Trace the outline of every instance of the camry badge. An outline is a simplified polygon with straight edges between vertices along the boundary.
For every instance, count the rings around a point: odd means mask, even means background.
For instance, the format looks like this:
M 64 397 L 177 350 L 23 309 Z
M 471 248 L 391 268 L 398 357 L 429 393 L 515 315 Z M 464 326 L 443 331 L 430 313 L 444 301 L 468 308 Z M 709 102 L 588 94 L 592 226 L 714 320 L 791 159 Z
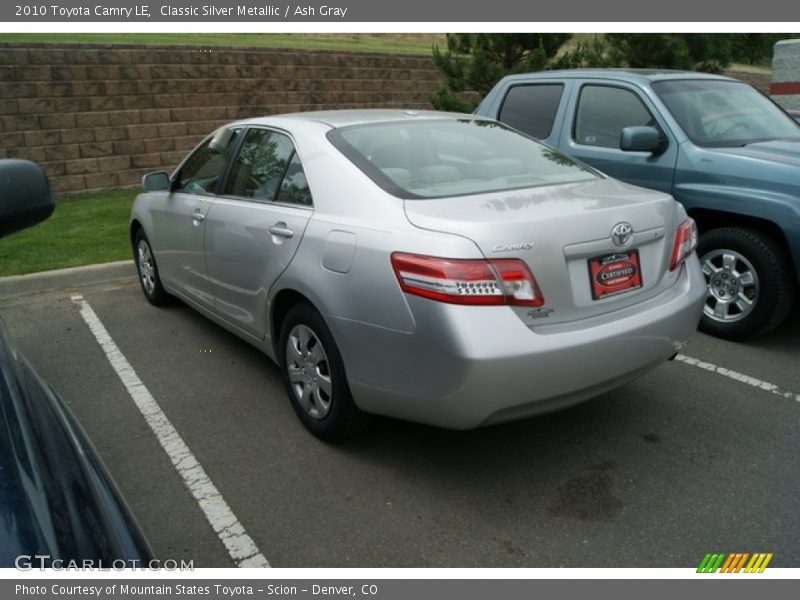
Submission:
M 611 232 L 611 237 L 614 244 L 620 247 L 626 246 L 631 242 L 633 235 L 633 228 L 631 224 L 627 222 L 620 222 L 614 226 Z
M 521 242 L 523 243 L 507 244 L 497 244 L 492 248 L 492 252 L 496 253 L 503 252 L 517 251 L 521 250 L 528 251 L 534 248 L 534 242 Z

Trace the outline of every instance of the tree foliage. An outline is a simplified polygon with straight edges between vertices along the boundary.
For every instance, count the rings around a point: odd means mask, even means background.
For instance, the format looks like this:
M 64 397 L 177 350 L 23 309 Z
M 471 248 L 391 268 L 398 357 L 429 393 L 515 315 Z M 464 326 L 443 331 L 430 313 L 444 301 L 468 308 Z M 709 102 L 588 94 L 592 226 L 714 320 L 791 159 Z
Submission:
M 795 34 L 623 33 L 598 34 L 583 38 L 566 48 L 562 48 L 573 34 L 479 34 L 447 34 L 447 49 L 433 48 L 433 61 L 446 77 L 432 95 L 431 102 L 436 109 L 471 112 L 479 100 L 504 76 L 515 73 L 565 68 L 604 68 L 615 67 L 693 70 L 718 73 L 733 61 L 764 65 L 771 59 L 773 45 L 779 40 L 799 36 Z
M 772 57 L 774 44 L 782 39 L 798 38 L 798 34 L 789 33 L 683 34 L 668 33 L 656 34 L 610 34 L 596 35 L 586 41 L 579 42 L 576 48 L 562 54 L 553 64 L 561 68 L 594 67 L 616 67 L 678 69 L 717 72 L 729 66 L 731 62 L 768 65 Z
M 520 34 L 464 33 L 466 34 L 447 34 L 447 48 L 443 51 L 436 45 L 433 50 L 433 61 L 447 78 L 436 89 L 430 100 L 436 109 L 471 112 L 476 104 L 474 96 L 483 97 L 503 76 L 514 73 L 543 70 L 572 34 Z M 472 92 L 474 99 L 464 97 L 463 92 Z
M 717 72 L 729 65 L 732 59 L 732 36 L 721 34 L 668 33 L 625 34 L 605 34 L 604 39 L 621 60 L 623 66 L 634 68 L 678 69 Z
M 560 53 L 550 62 L 550 69 L 597 68 L 621 67 L 624 63 L 623 58 L 619 52 L 606 41 L 603 34 L 595 34 L 590 37 L 579 40 L 574 47 Z
M 768 64 L 771 60 L 775 43 L 781 40 L 800 37 L 799 33 L 742 33 L 738 34 L 730 34 L 732 41 L 732 55 L 735 62 L 751 64 Z

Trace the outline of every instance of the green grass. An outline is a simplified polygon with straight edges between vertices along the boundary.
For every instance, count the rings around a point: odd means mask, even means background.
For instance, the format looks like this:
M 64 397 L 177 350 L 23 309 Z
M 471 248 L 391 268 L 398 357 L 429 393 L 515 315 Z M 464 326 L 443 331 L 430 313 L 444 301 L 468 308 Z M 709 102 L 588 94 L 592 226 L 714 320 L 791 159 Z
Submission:
M 767 75 L 771 74 L 772 70 L 770 66 L 762 65 L 756 65 L 740 63 L 733 63 L 725 69 L 725 71 L 750 73 Z
M 0 240 L 0 276 L 13 275 L 128 259 L 131 255 L 128 228 L 131 206 L 138 190 L 112 190 L 57 200 L 55 211 L 49 219 L 29 229 Z
M 99 33 L 1 33 L 0 42 L 124 44 L 212 46 L 229 46 L 255 48 L 274 48 L 366 52 L 423 55 L 430 55 L 433 44 L 445 46 L 445 34 L 396 34 L 392 33 L 312 34 L 271 34 L 247 33 L 238 34 L 190 33 Z

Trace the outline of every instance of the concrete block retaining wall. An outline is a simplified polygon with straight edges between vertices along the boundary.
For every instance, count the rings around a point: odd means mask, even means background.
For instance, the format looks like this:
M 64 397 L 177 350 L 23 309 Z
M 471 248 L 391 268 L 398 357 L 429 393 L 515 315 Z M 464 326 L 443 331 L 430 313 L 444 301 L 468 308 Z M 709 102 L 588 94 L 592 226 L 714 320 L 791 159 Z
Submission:
M 0 44 L 0 157 L 21 157 L 41 162 L 58 194 L 139 184 L 142 174 L 157 169 L 171 170 L 187 152 L 215 127 L 234 119 L 277 113 L 322 109 L 375 107 L 430 108 L 429 98 L 440 76 L 428 57 L 310 51 L 186 47 Z

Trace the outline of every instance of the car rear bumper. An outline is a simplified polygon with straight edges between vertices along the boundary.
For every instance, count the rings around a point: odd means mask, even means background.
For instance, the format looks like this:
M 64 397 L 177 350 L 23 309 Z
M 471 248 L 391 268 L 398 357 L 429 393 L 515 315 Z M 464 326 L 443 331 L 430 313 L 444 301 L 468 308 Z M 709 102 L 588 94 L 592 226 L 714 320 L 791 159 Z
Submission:
M 529 328 L 507 307 L 478 307 L 443 304 L 412 296 L 407 299 L 416 324 L 412 334 L 374 327 L 367 324 L 333 319 L 332 325 L 344 359 L 354 399 L 364 411 L 456 429 L 467 429 L 556 410 L 607 392 L 650 371 L 675 354 L 696 330 L 706 293 L 705 282 L 695 255 L 684 266 L 676 283 L 660 295 L 635 306 L 576 322 Z

